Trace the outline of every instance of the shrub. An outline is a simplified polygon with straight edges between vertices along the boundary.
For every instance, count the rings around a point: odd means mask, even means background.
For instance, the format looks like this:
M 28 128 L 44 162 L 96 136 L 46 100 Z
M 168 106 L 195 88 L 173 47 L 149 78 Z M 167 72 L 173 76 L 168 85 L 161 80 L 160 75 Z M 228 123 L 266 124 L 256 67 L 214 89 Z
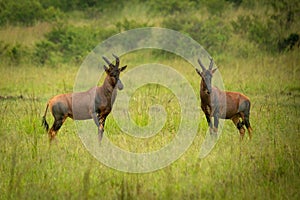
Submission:
M 55 45 L 53 43 L 46 40 L 44 40 L 36 44 L 35 52 L 33 56 L 33 60 L 39 64 L 43 65 L 46 64 L 47 61 L 51 61 L 51 57 L 50 55 L 55 49 Z
M 266 23 L 261 20 L 258 16 L 254 15 L 251 16 L 239 16 L 237 20 L 236 21 L 232 21 L 232 26 L 235 32 L 241 35 L 245 35 L 247 39 L 251 42 L 258 44 L 260 48 L 265 50 L 272 51 L 276 50 L 275 44 L 276 44 L 275 40 L 275 36 L 272 29 L 271 31 L 270 28 L 271 24 Z
M 231 3 L 232 3 L 236 6 L 240 6 L 243 1 L 244 0 L 224 0 Z
M 28 49 L 20 44 L 16 44 L 12 45 L 6 43 L 2 41 L 0 41 L 0 58 L 2 61 L 6 61 L 8 64 L 12 64 L 17 65 L 29 55 L 29 53 Z
M 295 33 L 291 33 L 287 38 L 283 38 L 282 40 L 278 41 L 278 50 L 281 52 L 287 50 L 291 50 L 295 48 L 296 47 L 298 47 L 299 49 L 300 43 L 300 38 L 299 34 Z
M 186 13 L 190 8 L 194 7 L 196 2 L 187 0 L 170 0 L 166 1 L 156 0 L 149 0 L 151 1 L 147 1 L 147 3 L 150 9 L 148 10 L 152 13 L 165 15 L 167 14 Z
M 0 1 L 0 25 L 3 25 L 9 23 L 15 25 L 19 24 L 28 26 L 33 24 L 38 21 L 51 20 L 55 19 L 62 14 L 56 9 L 52 7 L 45 9 L 43 7 L 38 0 L 16 0 L 14 1 Z
M 168 28 L 185 33 L 186 33 L 191 37 L 198 42 L 207 50 L 212 53 L 221 53 L 225 48 L 230 35 L 230 31 L 228 26 L 219 19 L 221 18 L 213 17 L 210 19 L 205 21 L 201 21 L 195 17 L 191 17 L 187 15 L 185 16 L 175 16 L 177 15 L 171 17 L 164 20 L 163 25 L 164 27 Z
M 94 0 L 71 0 L 73 1 L 67 0 L 39 0 L 41 4 L 44 8 L 53 7 L 62 11 L 66 12 L 76 10 L 80 10 L 93 7 L 105 8 L 114 7 L 119 6 L 117 7 L 122 7 L 122 6 L 124 2 L 123 0 L 113 0 L 115 1 L 107 0 L 100 0 L 102 1 Z
M 266 0 L 263 1 L 264 9 L 268 10 L 267 15 L 263 16 L 259 16 L 254 14 L 247 16 L 239 16 L 236 20 L 231 22 L 233 28 L 236 33 L 246 37 L 248 41 L 256 44 L 263 50 L 273 53 L 282 51 L 286 49 L 292 49 L 296 44 L 298 40 L 296 36 L 300 34 L 294 31 L 298 29 L 296 17 L 297 13 L 300 11 L 299 7 L 300 3 L 296 1 L 288 0 Z
M 35 47 L 34 60 L 38 63 L 43 65 L 47 63 L 54 64 L 60 62 L 82 62 L 83 58 L 98 44 L 103 40 L 117 32 L 113 29 L 107 29 L 105 30 L 95 29 L 92 27 L 81 27 L 65 26 L 62 24 L 55 26 L 52 31 L 45 35 L 46 39 L 41 41 L 37 43 Z
M 119 32 L 130 30 L 132 29 L 145 27 L 152 26 L 147 24 L 149 23 L 141 23 L 134 20 L 128 20 L 125 16 L 125 19 L 116 23 L 116 28 L 118 31 Z
M 228 3 L 226 1 L 222 0 L 212 0 L 208 1 L 205 1 L 203 2 L 210 14 L 213 15 L 222 16 L 223 12 L 224 12 L 228 5 Z

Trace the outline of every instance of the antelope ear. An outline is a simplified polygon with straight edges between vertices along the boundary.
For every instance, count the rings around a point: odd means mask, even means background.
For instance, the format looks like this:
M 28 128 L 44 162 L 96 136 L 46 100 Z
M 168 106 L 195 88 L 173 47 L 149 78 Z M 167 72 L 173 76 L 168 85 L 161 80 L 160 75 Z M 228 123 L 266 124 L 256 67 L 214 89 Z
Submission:
M 120 72 L 124 71 L 127 67 L 127 65 L 124 66 L 119 69 Z
M 212 70 L 212 73 L 216 73 L 214 72 L 218 69 L 216 68 Z

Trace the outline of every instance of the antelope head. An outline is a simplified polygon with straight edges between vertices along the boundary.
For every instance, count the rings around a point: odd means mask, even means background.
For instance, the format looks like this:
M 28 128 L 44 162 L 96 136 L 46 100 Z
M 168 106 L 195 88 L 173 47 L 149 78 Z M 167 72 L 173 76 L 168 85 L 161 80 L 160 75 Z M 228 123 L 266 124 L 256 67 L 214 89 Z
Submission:
M 122 90 L 124 86 L 119 78 L 120 72 L 124 71 L 126 69 L 127 65 L 124 66 L 119 68 L 120 61 L 118 56 L 117 56 L 113 54 L 113 55 L 116 60 L 115 64 L 113 64 L 104 56 L 102 57 L 104 61 L 108 64 L 108 68 L 105 64 L 104 67 L 104 69 L 106 73 L 109 77 L 110 81 L 110 84 L 113 86 L 118 86 L 116 87 L 120 90 Z
M 210 94 L 212 90 L 212 87 L 211 82 L 213 74 L 217 69 L 218 68 L 212 69 L 213 67 L 213 60 L 212 58 L 208 58 L 210 59 L 210 64 L 208 69 L 207 70 L 199 58 L 198 61 L 198 62 L 201 68 L 202 68 L 202 72 L 198 69 L 196 68 L 197 73 L 199 74 L 202 79 L 202 81 L 204 84 L 205 89 L 207 89 L 207 93 Z

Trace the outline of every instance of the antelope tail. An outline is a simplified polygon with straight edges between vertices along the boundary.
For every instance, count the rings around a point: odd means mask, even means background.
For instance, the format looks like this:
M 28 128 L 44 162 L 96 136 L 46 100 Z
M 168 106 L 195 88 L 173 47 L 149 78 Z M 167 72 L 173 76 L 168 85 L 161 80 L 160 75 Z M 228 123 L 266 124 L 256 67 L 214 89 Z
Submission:
M 48 110 L 49 104 L 48 102 L 47 105 L 47 106 L 44 114 L 42 118 L 42 126 L 46 129 L 47 133 L 49 129 L 49 126 L 46 120 L 46 115 Z

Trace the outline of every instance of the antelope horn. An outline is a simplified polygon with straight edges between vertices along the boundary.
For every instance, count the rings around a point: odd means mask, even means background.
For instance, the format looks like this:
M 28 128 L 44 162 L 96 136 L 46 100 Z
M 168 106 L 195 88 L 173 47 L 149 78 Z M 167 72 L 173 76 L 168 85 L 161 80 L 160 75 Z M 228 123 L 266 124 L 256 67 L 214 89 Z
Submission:
M 110 66 L 108 67 L 114 67 L 114 65 L 104 56 L 102 56 L 103 60 Z
M 200 59 L 198 59 L 198 62 L 204 72 L 206 69 L 204 65 L 203 65 Z
M 209 57 L 210 61 L 209 70 L 212 70 L 213 64 L 213 58 L 210 57 L 210 59 Z
M 116 65 L 114 66 L 119 67 L 119 63 L 120 63 L 119 57 L 114 54 L 112 54 L 114 58 L 115 56 L 116 61 Z

